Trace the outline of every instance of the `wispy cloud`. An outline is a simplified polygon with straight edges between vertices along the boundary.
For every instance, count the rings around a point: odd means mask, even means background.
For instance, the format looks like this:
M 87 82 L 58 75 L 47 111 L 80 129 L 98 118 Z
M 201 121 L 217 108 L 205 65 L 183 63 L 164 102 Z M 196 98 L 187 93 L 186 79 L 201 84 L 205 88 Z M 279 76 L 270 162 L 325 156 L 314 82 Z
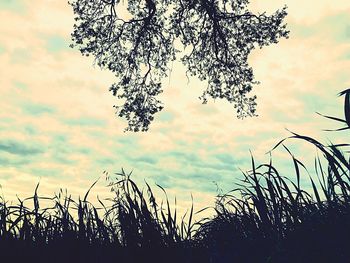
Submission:
M 56 111 L 54 107 L 48 105 L 32 103 L 30 102 L 25 102 L 27 103 L 23 104 L 22 108 L 24 112 L 25 113 L 31 115 L 38 116 L 36 115 L 41 115 L 46 113 L 51 114 L 56 112 L 54 111 Z
M 138 157 L 131 157 L 130 160 L 137 163 L 142 163 L 154 165 L 155 164 L 158 162 L 158 158 L 149 156 L 142 156 Z
M 32 58 L 32 54 L 30 50 L 26 48 L 18 48 L 14 50 L 13 50 L 11 54 L 11 63 L 16 64 L 28 64 L 33 57 Z
M 30 163 L 30 160 L 26 159 L 17 159 L 12 157 L 12 158 L 8 156 L 0 156 L 0 167 L 20 167 L 22 166 Z
M 88 127 L 97 126 L 102 127 L 106 125 L 106 121 L 102 119 L 99 119 L 91 117 L 92 118 L 86 117 L 79 117 L 81 118 L 69 119 L 64 120 L 62 121 L 68 125 L 77 126 L 90 126 Z
M 31 155 L 35 155 L 40 154 L 44 152 L 44 147 L 41 147 L 35 144 L 36 143 L 21 142 L 9 139 L 0 139 L 0 151 L 2 151 L 17 155 L 26 156 Z

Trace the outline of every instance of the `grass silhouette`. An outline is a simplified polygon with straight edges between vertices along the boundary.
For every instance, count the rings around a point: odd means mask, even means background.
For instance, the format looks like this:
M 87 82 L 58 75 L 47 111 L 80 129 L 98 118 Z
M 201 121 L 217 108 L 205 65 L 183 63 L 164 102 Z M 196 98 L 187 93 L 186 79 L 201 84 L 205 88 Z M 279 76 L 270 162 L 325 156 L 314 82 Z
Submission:
M 95 182 L 82 199 L 75 201 L 65 192 L 61 191 L 53 197 L 39 197 L 37 184 L 33 197 L 18 201 L 16 205 L 9 204 L 0 196 L 0 247 L 2 262 L 193 262 L 341 262 L 350 262 L 350 162 L 342 148 L 349 144 L 326 145 L 308 136 L 291 133 L 290 137 L 281 141 L 275 147 L 284 147 L 290 156 L 295 173 L 293 181 L 289 175 L 281 174 L 272 162 L 257 164 L 251 157 L 251 170 L 243 173 L 243 178 L 232 192 L 216 196 L 215 215 L 197 222 L 193 220 L 193 205 L 185 217 L 178 218 L 176 210 L 172 210 L 166 196 L 165 203 L 158 204 L 151 188 L 147 183 L 144 189 L 140 189 L 130 177 L 122 169 L 121 180 L 109 184 L 115 196 L 106 203 L 102 200 L 97 208 L 88 201 L 88 195 Z M 316 147 L 321 155 L 315 158 L 315 176 L 309 175 L 311 190 L 306 190 L 301 183 L 301 170 L 308 170 L 283 143 L 291 139 L 301 140 Z M 347 126 L 336 130 L 341 131 L 349 128 L 350 91 L 346 90 L 339 95 L 345 95 L 345 120 L 325 115 L 325 117 L 342 123 Z M 40 203 L 44 200 L 52 206 L 41 207 Z M 31 209 L 26 205 L 27 201 L 32 203 Z

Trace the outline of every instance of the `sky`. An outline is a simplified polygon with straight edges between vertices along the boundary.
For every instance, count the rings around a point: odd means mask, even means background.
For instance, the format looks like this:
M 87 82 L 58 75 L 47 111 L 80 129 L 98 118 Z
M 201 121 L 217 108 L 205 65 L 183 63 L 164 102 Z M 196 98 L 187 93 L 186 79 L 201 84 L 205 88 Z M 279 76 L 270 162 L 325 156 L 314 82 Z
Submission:
M 242 176 L 241 171 L 250 170 L 250 151 L 258 163 L 268 161 L 271 148 L 282 139 L 290 135 L 289 130 L 324 140 L 344 140 L 346 134 L 335 135 L 321 130 L 339 126 L 319 116 L 315 112 L 342 117 L 342 98 L 337 98 L 336 94 L 350 86 L 350 2 L 346 0 L 320 0 L 316 1 L 282 0 L 250 1 L 251 11 L 271 13 L 285 5 L 289 6 L 286 20 L 290 31 L 290 39 L 283 39 L 277 44 L 254 50 L 251 54 L 249 61 L 260 84 L 254 87 L 253 91 L 258 97 L 258 117 L 237 120 L 233 106 L 224 101 L 211 101 L 206 105 L 202 105 L 199 99 L 205 84 L 194 78 L 187 80 L 184 68 L 180 62 L 174 62 L 172 74 L 163 82 L 164 92 L 161 97 L 166 108 L 156 116 L 147 133 L 123 133 L 127 122 L 116 117 L 114 109 L 115 99 L 107 89 L 115 80 L 113 74 L 93 66 L 92 58 L 82 57 L 78 50 L 69 48 L 74 16 L 71 7 L 64 0 L 0 0 L 0 160 L 0 182 L 2 194 L 9 200 L 27 197 L 33 194 L 36 184 L 40 182 L 39 194 L 51 196 L 61 188 L 67 188 L 70 193 L 83 196 L 93 182 L 101 178 L 90 195 L 108 196 L 110 192 L 104 179 L 103 171 L 107 170 L 112 178 L 123 169 L 128 173 L 132 171 L 132 178 L 142 186 L 145 180 L 156 189 L 156 183 L 164 187 L 171 197 L 177 196 L 179 210 L 190 206 L 192 193 L 196 209 L 213 205 L 218 186 L 225 191 L 233 189 Z M 304 143 L 292 141 L 287 143 L 295 152 L 306 158 L 314 156 L 316 151 Z M 277 149 L 272 156 L 286 172 L 293 166 L 286 151 Z

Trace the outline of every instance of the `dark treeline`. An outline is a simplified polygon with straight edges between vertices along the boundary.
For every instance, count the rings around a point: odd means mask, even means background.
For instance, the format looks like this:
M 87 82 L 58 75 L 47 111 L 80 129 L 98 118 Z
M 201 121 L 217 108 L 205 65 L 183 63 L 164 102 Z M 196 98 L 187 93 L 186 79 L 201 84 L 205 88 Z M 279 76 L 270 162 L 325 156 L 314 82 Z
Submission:
M 114 198 L 100 202 L 97 208 L 87 200 L 90 189 L 82 199 L 74 200 L 66 193 L 62 191 L 52 198 L 39 196 L 37 186 L 33 196 L 24 200 L 18 199 L 16 206 L 0 199 L 0 244 L 1 262 L 181 262 L 304 262 L 350 262 L 350 163 L 344 148 L 349 144 L 326 145 L 310 137 L 292 133 L 290 138 L 301 140 L 315 146 L 320 154 L 315 159 L 315 174 L 309 176 L 310 187 L 306 189 L 302 183 L 306 168 L 281 141 L 276 147 L 284 147 L 290 155 L 295 174 L 281 174 L 271 161 L 263 164 L 255 164 L 253 157 L 250 171 L 243 173 L 243 178 L 232 192 L 216 196 L 215 215 L 195 222 L 193 206 L 189 209 L 187 214 L 182 218 L 171 208 L 167 199 L 162 203 L 157 202 L 149 185 L 141 189 L 122 171 L 120 180 L 110 183 Z M 349 129 L 349 92 L 345 90 L 345 119 L 324 116 L 347 125 L 342 130 Z M 53 204 L 41 207 L 43 201 Z M 29 209 L 28 202 L 32 204 Z

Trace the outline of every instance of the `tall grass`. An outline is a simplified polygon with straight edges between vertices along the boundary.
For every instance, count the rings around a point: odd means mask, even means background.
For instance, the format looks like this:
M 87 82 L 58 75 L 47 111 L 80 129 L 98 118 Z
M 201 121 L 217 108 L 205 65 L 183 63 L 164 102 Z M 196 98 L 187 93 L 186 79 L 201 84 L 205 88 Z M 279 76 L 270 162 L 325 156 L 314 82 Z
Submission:
M 218 254 L 218 262 L 229 262 L 234 259 L 238 262 L 350 262 L 349 246 L 350 242 L 350 165 L 349 158 L 342 149 L 350 144 L 326 145 L 310 137 L 293 133 L 290 137 L 281 141 L 273 148 L 282 147 L 287 151 L 291 158 L 291 162 L 295 172 L 293 180 L 289 179 L 291 174 L 282 175 L 273 164 L 271 158 L 269 163 L 256 165 L 253 158 L 251 158 L 251 170 L 243 174 L 243 180 L 237 184 L 237 188 L 229 193 L 218 196 L 217 200 L 215 217 L 201 225 L 195 236 L 206 247 Z M 300 140 L 314 146 L 320 153 L 322 157 L 315 157 L 315 176 L 311 176 L 303 163 L 297 159 L 283 143 L 293 139 Z M 339 95 L 345 95 L 344 111 L 345 119 L 326 116 L 325 117 L 342 123 L 347 126 L 333 131 L 342 131 L 350 128 L 350 91 L 346 90 Z M 301 181 L 301 170 L 305 170 L 309 177 L 311 189 L 306 190 Z
M 159 185 L 165 196 L 164 202 L 157 202 L 150 185 L 146 184 L 141 190 L 124 170 L 119 175 L 121 179 L 108 183 L 115 196 L 107 200 L 98 199 L 99 205 L 94 207 L 88 200 L 88 196 L 96 181 L 82 198 L 75 201 L 63 190 L 51 198 L 39 196 L 37 186 L 32 197 L 23 200 L 19 199 L 16 205 L 10 204 L 0 196 L 0 247 L 1 257 L 12 262 L 25 260 L 31 262 L 196 262 L 350 262 L 350 164 L 348 154 L 342 149 L 349 144 L 326 145 L 313 138 L 292 132 L 290 137 L 283 140 L 275 146 L 284 148 L 290 156 L 294 173 L 293 180 L 290 174 L 281 174 L 270 158 L 269 162 L 257 165 L 251 156 L 251 169 L 243 174 L 243 178 L 230 193 L 217 195 L 214 216 L 195 223 L 193 205 L 185 216 L 179 218 L 176 209 L 171 209 L 165 190 Z M 312 145 L 320 152 L 314 163 L 315 174 L 309 174 L 307 167 L 284 145 L 284 141 L 297 139 Z M 336 131 L 343 131 L 350 127 L 349 106 L 349 90 L 340 93 L 345 96 L 344 110 L 345 119 L 328 116 L 324 116 L 347 126 Z M 301 182 L 306 172 L 311 187 L 306 189 Z M 42 201 L 51 204 L 41 208 Z
M 38 184 L 32 197 L 22 200 L 18 199 L 18 205 L 10 205 L 0 196 L 0 250 L 5 251 L 11 251 L 15 249 L 38 253 L 37 256 L 43 259 L 52 253 L 57 254 L 61 249 L 63 254 L 58 257 L 69 261 L 74 260 L 90 262 L 97 255 L 104 251 L 103 258 L 116 258 L 122 262 L 136 262 L 144 256 L 150 256 L 156 249 L 159 257 L 159 249 L 174 251 L 181 254 L 184 249 L 189 248 L 195 225 L 193 221 L 193 205 L 191 208 L 189 214 L 182 217 L 179 224 L 176 210 L 172 212 L 168 198 L 165 199 L 165 205 L 157 203 L 150 186 L 146 184 L 146 190 L 142 190 L 131 180 L 129 175 L 122 171 L 120 180 L 109 184 L 114 194 L 114 198 L 102 201 L 98 199 L 100 204 L 98 209 L 88 201 L 89 192 L 96 183 L 92 185 L 83 198 L 75 201 L 65 192 L 61 191 L 52 198 L 38 196 Z M 52 205 L 42 208 L 39 203 L 43 200 L 49 201 Z M 31 210 L 26 205 L 27 201 L 32 203 Z M 136 249 L 139 255 L 133 254 Z M 163 190 L 166 196 L 165 190 L 159 186 Z

